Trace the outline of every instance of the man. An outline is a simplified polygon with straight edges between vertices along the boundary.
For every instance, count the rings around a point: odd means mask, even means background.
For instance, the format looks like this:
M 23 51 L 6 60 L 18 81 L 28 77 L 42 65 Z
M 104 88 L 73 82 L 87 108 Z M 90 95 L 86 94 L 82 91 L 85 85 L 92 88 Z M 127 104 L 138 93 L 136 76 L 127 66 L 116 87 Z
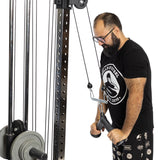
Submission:
M 108 108 L 111 115 L 112 121 L 112 125 L 115 129 L 108 133 L 108 138 L 112 141 L 113 145 L 113 160 L 126 160 L 130 159 L 135 160 L 152 160 L 153 154 L 153 113 L 152 108 L 151 85 L 151 73 L 149 61 L 147 56 L 143 49 L 136 43 L 128 38 L 126 38 L 122 31 L 122 27 L 121 23 L 119 19 L 115 14 L 109 13 L 104 13 L 99 15 L 95 18 L 94 25 L 94 31 L 95 35 L 94 40 L 98 42 L 101 47 L 103 47 L 103 51 L 101 57 L 101 70 L 102 80 L 99 92 L 99 98 L 103 99 L 102 85 L 104 86 L 107 97 L 108 103 L 107 105 L 103 104 L 103 111 L 106 112 Z M 91 126 L 91 134 L 96 135 L 100 134 L 101 131 L 96 129 L 96 125 L 100 118 L 100 113 L 97 109 L 97 115 L 95 121 Z M 125 145 L 117 147 L 116 144 L 125 139 L 126 139 Z

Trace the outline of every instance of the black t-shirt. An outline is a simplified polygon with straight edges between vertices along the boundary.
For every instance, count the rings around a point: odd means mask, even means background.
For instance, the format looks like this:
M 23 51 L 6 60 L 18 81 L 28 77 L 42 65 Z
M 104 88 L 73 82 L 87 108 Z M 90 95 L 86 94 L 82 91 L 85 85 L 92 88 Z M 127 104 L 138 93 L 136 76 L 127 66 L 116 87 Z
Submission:
M 151 75 L 150 64 L 147 56 L 143 49 L 136 43 L 129 39 L 117 53 L 116 55 L 112 57 L 107 57 L 102 51 L 101 60 L 101 73 L 105 87 L 106 87 L 106 92 L 108 101 L 108 105 L 112 120 L 113 124 L 112 123 L 113 127 L 121 129 L 123 125 L 125 117 L 126 111 L 126 105 L 128 97 L 128 91 L 125 83 L 124 78 L 131 78 L 146 77 L 147 79 L 146 84 L 144 90 L 144 96 L 143 100 L 142 109 L 134 127 L 132 131 L 133 133 L 141 131 L 147 131 L 153 129 L 153 114 L 152 107 L 151 84 Z

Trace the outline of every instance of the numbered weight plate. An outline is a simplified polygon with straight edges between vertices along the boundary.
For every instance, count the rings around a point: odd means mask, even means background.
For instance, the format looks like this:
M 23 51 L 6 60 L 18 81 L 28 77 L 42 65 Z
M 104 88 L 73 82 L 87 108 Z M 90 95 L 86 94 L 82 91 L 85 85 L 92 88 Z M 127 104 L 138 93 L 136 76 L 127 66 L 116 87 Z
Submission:
M 30 150 L 33 148 L 35 148 L 43 152 L 44 152 L 44 141 L 40 134 L 37 133 L 32 131 L 27 131 L 20 134 L 20 135 L 16 137 L 16 138 L 13 142 L 11 148 L 11 159 L 14 160 L 34 160 L 29 154 Z

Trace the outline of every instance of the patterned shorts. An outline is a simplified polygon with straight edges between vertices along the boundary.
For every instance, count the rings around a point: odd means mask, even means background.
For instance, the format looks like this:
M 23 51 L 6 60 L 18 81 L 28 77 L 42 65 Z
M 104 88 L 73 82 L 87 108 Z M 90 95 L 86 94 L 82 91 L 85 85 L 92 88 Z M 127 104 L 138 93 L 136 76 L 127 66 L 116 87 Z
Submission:
M 134 134 L 130 135 L 124 145 L 118 147 L 113 144 L 113 160 L 153 160 L 153 133 L 152 131 L 150 132 L 146 132 L 138 134 Z

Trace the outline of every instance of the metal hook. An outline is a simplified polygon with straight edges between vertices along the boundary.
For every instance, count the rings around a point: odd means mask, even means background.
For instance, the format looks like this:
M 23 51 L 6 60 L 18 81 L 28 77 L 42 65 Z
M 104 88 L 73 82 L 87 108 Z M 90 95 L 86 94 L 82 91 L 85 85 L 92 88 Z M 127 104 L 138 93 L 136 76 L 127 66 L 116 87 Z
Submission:
M 90 97 L 92 100 L 97 102 L 101 104 L 104 103 L 104 104 L 108 104 L 108 101 L 101 99 L 99 99 L 95 98 L 93 92 L 91 88 L 90 90 Z

